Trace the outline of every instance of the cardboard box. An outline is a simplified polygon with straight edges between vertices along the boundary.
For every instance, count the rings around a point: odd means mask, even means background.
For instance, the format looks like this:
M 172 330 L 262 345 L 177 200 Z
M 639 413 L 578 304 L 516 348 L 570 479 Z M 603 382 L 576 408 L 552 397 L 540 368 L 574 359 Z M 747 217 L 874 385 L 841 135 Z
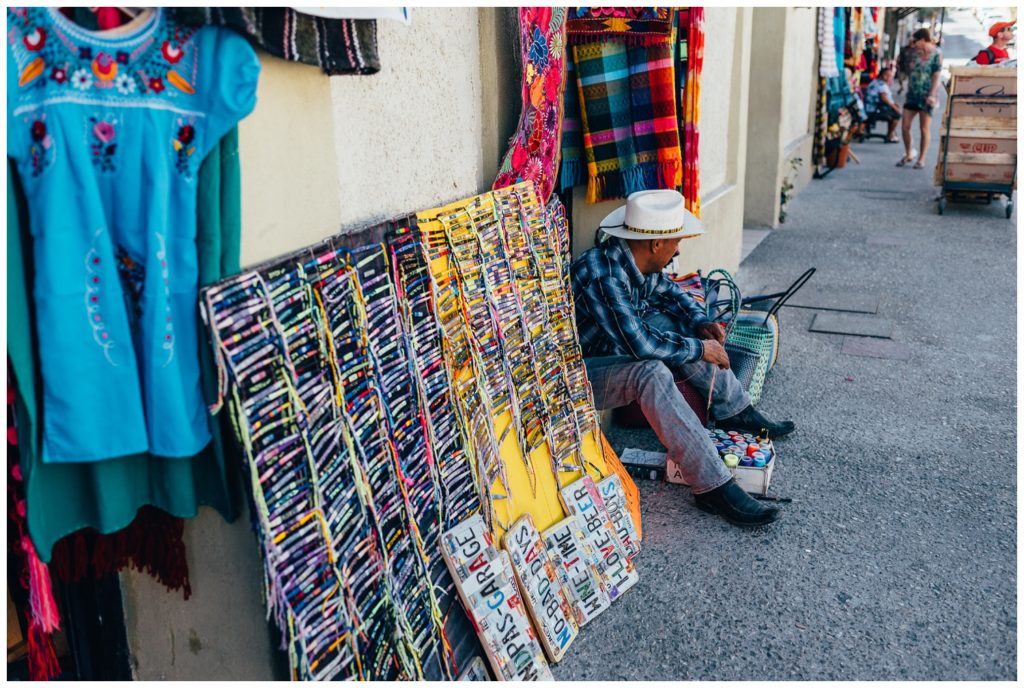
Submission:
M 958 130 L 954 129 L 949 138 L 948 153 L 978 154 L 1016 154 L 1017 146 L 1016 137 L 1007 137 L 985 136 L 984 132 L 976 130 L 963 130 L 968 135 L 958 135 Z M 942 137 L 939 145 L 944 146 L 946 137 Z
M 987 123 L 993 128 L 1016 128 L 1017 106 L 1016 100 L 1008 101 L 997 101 L 983 98 L 977 99 L 971 98 L 962 100 L 950 101 L 954 127 L 967 126 L 966 122 L 983 121 Z
M 980 66 L 967 66 L 950 68 L 951 80 L 950 87 L 952 95 L 1004 96 L 1017 94 L 1017 70 L 1013 68 L 1003 68 Z
M 951 161 L 947 163 L 945 179 L 949 181 L 961 181 L 1003 184 L 1009 184 L 1015 181 L 1016 164 L 990 164 L 966 162 L 955 162 Z
M 778 454 L 773 442 L 771 446 L 773 458 L 765 467 L 761 468 L 739 466 L 734 469 L 729 469 L 738 485 L 749 493 L 767 495 L 775 466 L 778 460 Z M 653 472 L 657 470 L 661 472 L 659 477 L 663 477 L 670 482 L 685 485 L 686 483 L 681 480 L 681 475 L 675 476 L 675 480 L 670 480 L 665 473 L 664 463 L 660 469 L 648 466 L 637 466 L 638 471 L 644 470 Z
M 764 468 L 760 468 L 739 466 L 731 471 L 738 485 L 749 493 L 767 495 L 773 472 L 778 459 L 777 454 Z

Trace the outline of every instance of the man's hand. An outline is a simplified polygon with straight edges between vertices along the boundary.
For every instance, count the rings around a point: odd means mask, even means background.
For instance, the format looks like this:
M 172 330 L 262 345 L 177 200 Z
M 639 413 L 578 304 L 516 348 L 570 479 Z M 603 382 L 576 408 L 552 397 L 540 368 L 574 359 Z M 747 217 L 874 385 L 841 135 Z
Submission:
M 711 323 L 706 323 L 696 328 L 697 335 L 702 339 L 708 339 L 713 340 L 720 344 L 724 344 L 725 338 L 725 332 L 724 328 L 717 324 Z
M 703 360 L 704 360 L 723 369 L 728 369 L 730 365 L 728 356 L 723 346 L 717 341 L 713 339 L 703 339 L 704 351 Z

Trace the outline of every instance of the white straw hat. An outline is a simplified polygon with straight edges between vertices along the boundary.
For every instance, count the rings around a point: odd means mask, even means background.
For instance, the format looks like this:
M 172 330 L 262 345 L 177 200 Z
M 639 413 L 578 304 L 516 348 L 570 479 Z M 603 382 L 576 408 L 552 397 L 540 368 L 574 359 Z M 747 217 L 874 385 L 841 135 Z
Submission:
M 625 239 L 670 239 L 702 235 L 706 232 L 701 221 L 685 209 L 685 200 L 679 191 L 665 189 L 634 192 L 628 196 L 626 204 L 616 209 L 606 216 L 598 228 L 610 235 Z

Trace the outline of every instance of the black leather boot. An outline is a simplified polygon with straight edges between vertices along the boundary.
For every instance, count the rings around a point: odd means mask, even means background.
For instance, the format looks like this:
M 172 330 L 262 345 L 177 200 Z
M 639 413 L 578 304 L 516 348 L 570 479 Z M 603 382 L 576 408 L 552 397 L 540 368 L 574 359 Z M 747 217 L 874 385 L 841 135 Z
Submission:
M 780 438 L 794 431 L 796 425 L 791 421 L 784 421 L 774 422 L 765 417 L 751 405 L 747 407 L 737 414 L 729 418 L 715 421 L 717 426 L 727 430 L 743 431 L 760 436 L 766 436 L 773 439 Z
M 743 527 L 753 527 L 767 525 L 778 519 L 780 512 L 777 508 L 765 506 L 750 496 L 731 479 L 727 483 L 711 491 L 695 496 L 695 502 L 697 507 L 709 513 L 720 515 L 732 524 Z

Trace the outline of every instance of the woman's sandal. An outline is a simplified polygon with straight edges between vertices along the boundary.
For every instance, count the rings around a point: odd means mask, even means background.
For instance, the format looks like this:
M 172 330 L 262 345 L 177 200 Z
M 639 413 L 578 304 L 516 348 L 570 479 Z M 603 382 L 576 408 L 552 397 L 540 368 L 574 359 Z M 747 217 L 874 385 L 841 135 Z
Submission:
M 922 169 L 924 168 L 924 164 L 922 160 L 918 160 L 913 166 L 913 169 Z
M 903 167 L 913 161 L 917 154 L 917 150 L 912 150 L 911 155 L 901 158 L 900 161 L 895 165 L 898 167 Z

